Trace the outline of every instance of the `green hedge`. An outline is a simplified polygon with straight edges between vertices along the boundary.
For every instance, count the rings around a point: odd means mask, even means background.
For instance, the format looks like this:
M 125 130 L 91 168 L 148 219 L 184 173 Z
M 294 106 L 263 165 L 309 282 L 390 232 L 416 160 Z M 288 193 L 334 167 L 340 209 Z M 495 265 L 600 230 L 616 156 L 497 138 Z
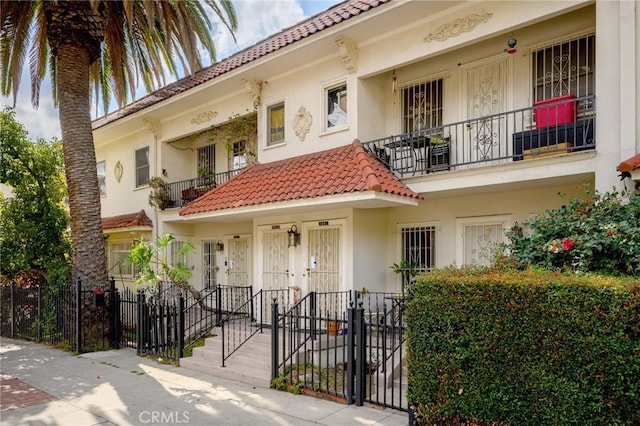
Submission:
M 504 271 L 477 269 L 448 269 L 433 272 L 420 277 L 412 289 L 412 295 L 407 312 L 408 342 L 409 399 L 416 410 L 418 424 L 424 424 L 597 425 L 640 425 L 640 286 L 637 280 L 562 275 L 546 271 Z

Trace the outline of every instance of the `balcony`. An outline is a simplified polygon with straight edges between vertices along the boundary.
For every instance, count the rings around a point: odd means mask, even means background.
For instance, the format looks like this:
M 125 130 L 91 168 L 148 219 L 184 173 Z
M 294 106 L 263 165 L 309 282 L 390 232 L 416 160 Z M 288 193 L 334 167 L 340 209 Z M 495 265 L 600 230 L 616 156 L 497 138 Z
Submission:
M 510 163 L 561 154 L 571 153 L 595 148 L 595 99 L 593 95 L 580 98 L 566 97 L 507 112 L 474 118 L 459 122 L 364 142 L 363 145 L 400 178 L 407 178 L 441 171 L 467 169 L 483 166 Z
M 175 182 L 167 183 L 166 188 L 167 186 L 172 202 L 166 207 L 171 208 L 179 208 L 186 205 L 211 189 L 227 181 L 240 172 L 242 168 L 228 171 Z

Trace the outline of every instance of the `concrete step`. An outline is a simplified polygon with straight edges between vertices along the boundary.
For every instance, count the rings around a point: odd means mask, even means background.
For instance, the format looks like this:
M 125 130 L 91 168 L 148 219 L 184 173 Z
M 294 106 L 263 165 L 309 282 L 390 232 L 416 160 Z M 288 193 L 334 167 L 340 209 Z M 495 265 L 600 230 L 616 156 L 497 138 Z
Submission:
M 222 367 L 222 331 L 218 328 L 211 331 L 213 336 L 205 339 L 205 346 L 194 348 L 192 357 L 180 359 L 181 367 L 258 386 L 269 386 L 271 371 L 271 336 L 269 332 L 257 333 L 236 350 L 225 362 L 225 367 Z M 242 331 L 235 334 L 235 343 L 233 335 L 225 335 L 225 341 L 227 345 L 231 342 L 237 344 L 243 341 L 247 336 L 248 332 Z

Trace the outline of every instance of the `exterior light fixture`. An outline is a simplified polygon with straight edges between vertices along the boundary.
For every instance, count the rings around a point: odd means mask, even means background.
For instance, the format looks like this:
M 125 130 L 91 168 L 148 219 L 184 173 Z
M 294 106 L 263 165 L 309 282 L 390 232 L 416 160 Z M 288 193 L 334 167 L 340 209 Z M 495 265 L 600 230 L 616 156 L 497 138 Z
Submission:
M 507 54 L 512 54 L 516 53 L 516 49 L 517 41 L 513 36 L 507 41 L 507 46 L 509 47 L 505 50 Z
M 219 252 L 225 251 L 224 250 L 224 245 L 222 241 L 220 240 L 218 240 L 215 244 L 215 250 Z
M 300 234 L 297 230 L 297 226 L 293 224 L 287 232 L 288 234 L 288 247 L 296 247 L 300 242 Z

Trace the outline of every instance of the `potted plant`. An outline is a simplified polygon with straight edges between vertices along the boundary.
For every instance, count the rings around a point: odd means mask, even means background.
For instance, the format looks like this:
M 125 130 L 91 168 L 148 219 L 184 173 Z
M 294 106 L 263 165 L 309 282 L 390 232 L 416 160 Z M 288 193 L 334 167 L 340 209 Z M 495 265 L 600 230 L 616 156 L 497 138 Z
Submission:
M 159 177 L 151 177 L 148 182 L 149 186 L 151 190 L 148 201 L 150 205 L 158 208 L 162 210 L 174 206 L 174 201 L 171 197 L 170 189 L 166 181 Z
M 404 295 L 406 290 L 411 283 L 413 279 L 418 273 L 418 264 L 402 259 L 399 263 L 393 263 L 390 267 L 396 274 L 401 275 L 402 283 L 402 294 Z

